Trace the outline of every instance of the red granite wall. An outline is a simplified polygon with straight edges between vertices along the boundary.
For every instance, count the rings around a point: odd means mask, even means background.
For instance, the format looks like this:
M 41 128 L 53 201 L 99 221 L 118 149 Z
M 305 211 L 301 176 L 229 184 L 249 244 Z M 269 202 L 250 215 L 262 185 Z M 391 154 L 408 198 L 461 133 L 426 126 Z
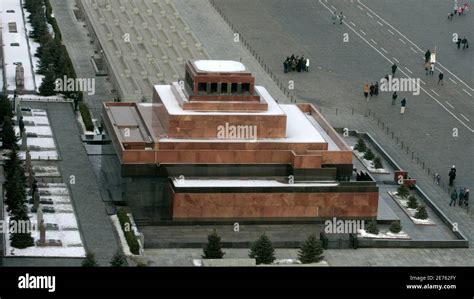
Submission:
M 177 220 L 210 219 L 245 219 L 280 218 L 351 217 L 360 218 L 377 216 L 378 205 L 378 192 L 368 193 L 218 193 L 214 194 L 206 193 L 176 193 L 172 195 L 173 210 L 173 219 Z

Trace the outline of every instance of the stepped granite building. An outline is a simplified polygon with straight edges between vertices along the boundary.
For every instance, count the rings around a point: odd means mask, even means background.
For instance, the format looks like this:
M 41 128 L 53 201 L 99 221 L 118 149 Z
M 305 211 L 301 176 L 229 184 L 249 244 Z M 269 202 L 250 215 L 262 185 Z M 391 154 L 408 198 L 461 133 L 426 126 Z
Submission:
M 150 224 L 173 220 L 204 221 L 223 221 L 246 220 L 252 221 L 313 220 L 336 217 L 355 219 L 376 218 L 378 205 L 378 188 L 373 181 L 360 182 L 353 179 L 352 151 L 312 104 L 279 104 L 263 87 L 254 85 L 255 79 L 242 63 L 234 61 L 210 60 L 187 61 L 184 80 L 168 85 L 157 85 L 153 87 L 153 103 L 103 103 L 103 119 L 106 129 L 112 140 L 121 164 L 123 200 L 129 205 L 137 221 Z

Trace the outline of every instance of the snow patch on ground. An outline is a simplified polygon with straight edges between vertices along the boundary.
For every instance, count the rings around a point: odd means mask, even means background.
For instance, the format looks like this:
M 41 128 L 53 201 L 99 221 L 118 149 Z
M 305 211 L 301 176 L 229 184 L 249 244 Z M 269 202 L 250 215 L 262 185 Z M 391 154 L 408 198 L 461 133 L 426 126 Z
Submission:
M 374 166 L 374 162 L 369 160 L 367 160 L 364 158 L 364 154 L 366 153 L 362 153 L 356 150 L 351 147 L 353 150 L 353 151 L 357 157 L 364 165 L 368 170 L 369 172 L 373 173 L 386 174 L 390 173 L 389 171 L 383 168 L 375 168 Z
M 361 228 L 358 232 L 358 236 L 363 237 L 361 238 L 378 239 L 411 239 L 408 234 L 402 231 L 398 233 L 393 233 L 389 231 L 385 232 L 380 232 L 377 235 L 369 233 L 365 230 Z
M 31 109 L 33 110 L 23 112 L 23 120 L 25 123 L 25 130 L 27 133 L 27 145 L 29 149 L 32 160 L 58 160 L 59 156 L 53 136 L 46 110 L 42 109 Z M 22 141 L 19 135 L 19 126 L 16 124 L 15 129 L 18 139 L 18 144 L 21 148 Z M 25 151 L 19 151 L 20 159 L 26 160 L 26 155 Z M 38 136 L 32 136 L 31 134 L 35 134 Z M 16 121 L 16 117 L 12 118 Z M 28 136 L 29 132 L 30 136 Z
M 387 192 L 398 204 L 405 212 L 409 217 L 412 221 L 414 223 L 420 225 L 436 225 L 436 223 L 432 220 L 430 218 L 426 219 L 418 219 L 414 217 L 416 213 L 416 209 L 412 209 L 407 207 L 408 203 L 408 199 L 403 198 L 397 194 L 399 193 L 395 191 L 387 191 Z
M 133 256 L 137 257 L 139 255 L 136 255 L 132 254 L 129 247 L 124 234 L 118 218 L 117 215 L 114 215 L 110 216 L 112 223 L 116 230 L 118 234 L 120 242 L 120 245 L 125 256 L 131 257 Z

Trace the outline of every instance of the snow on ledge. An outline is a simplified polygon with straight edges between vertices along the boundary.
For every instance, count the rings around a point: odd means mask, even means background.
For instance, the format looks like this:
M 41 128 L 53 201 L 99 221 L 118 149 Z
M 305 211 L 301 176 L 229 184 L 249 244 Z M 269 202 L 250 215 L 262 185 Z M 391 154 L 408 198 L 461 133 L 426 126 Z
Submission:
M 179 187 L 217 187 L 215 186 L 224 187 L 334 187 L 339 185 L 339 183 L 332 181 L 318 181 L 296 182 L 292 184 L 270 179 L 247 179 L 249 180 L 241 179 L 191 179 L 183 178 L 185 179 L 174 178 L 173 181 L 174 186 Z
M 364 158 L 364 154 L 366 153 L 362 153 L 352 148 L 354 147 L 352 145 L 351 147 L 353 150 L 353 151 L 357 157 L 363 164 L 367 169 L 369 172 L 374 173 L 382 174 L 386 174 L 390 173 L 389 171 L 383 168 L 375 168 L 374 165 L 373 161 L 368 160 Z
M 380 232 L 377 235 L 369 233 L 365 230 L 361 228 L 358 232 L 360 237 L 364 238 L 373 239 L 411 239 L 408 234 L 402 231 L 398 233 L 393 233 L 389 231 L 384 233 L 385 232 Z
M 245 66 L 241 63 L 236 61 L 228 60 L 196 60 L 198 61 L 194 61 L 194 64 L 199 71 L 208 72 L 241 72 L 246 71 L 246 70 Z

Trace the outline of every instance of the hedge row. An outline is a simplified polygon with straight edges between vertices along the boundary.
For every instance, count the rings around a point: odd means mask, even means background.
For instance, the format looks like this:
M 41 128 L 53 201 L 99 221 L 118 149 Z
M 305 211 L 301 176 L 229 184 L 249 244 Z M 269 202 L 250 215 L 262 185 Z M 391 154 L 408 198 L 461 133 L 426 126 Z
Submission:
M 87 106 L 84 102 L 80 102 L 79 107 L 80 112 L 86 129 L 88 131 L 94 131 L 94 127 L 91 116 L 90 112 Z
M 46 11 L 46 18 L 48 22 L 49 23 L 50 23 L 56 36 L 61 40 L 62 40 L 62 36 L 58 25 L 56 20 L 53 16 L 52 18 L 52 8 L 49 0 L 45 0 L 44 3 L 45 3 Z
M 118 209 L 117 214 L 119 221 L 125 236 L 127 242 L 131 252 L 136 255 L 138 255 L 140 247 L 137 239 L 132 228 L 132 226 L 129 218 L 125 210 L 123 209 Z

